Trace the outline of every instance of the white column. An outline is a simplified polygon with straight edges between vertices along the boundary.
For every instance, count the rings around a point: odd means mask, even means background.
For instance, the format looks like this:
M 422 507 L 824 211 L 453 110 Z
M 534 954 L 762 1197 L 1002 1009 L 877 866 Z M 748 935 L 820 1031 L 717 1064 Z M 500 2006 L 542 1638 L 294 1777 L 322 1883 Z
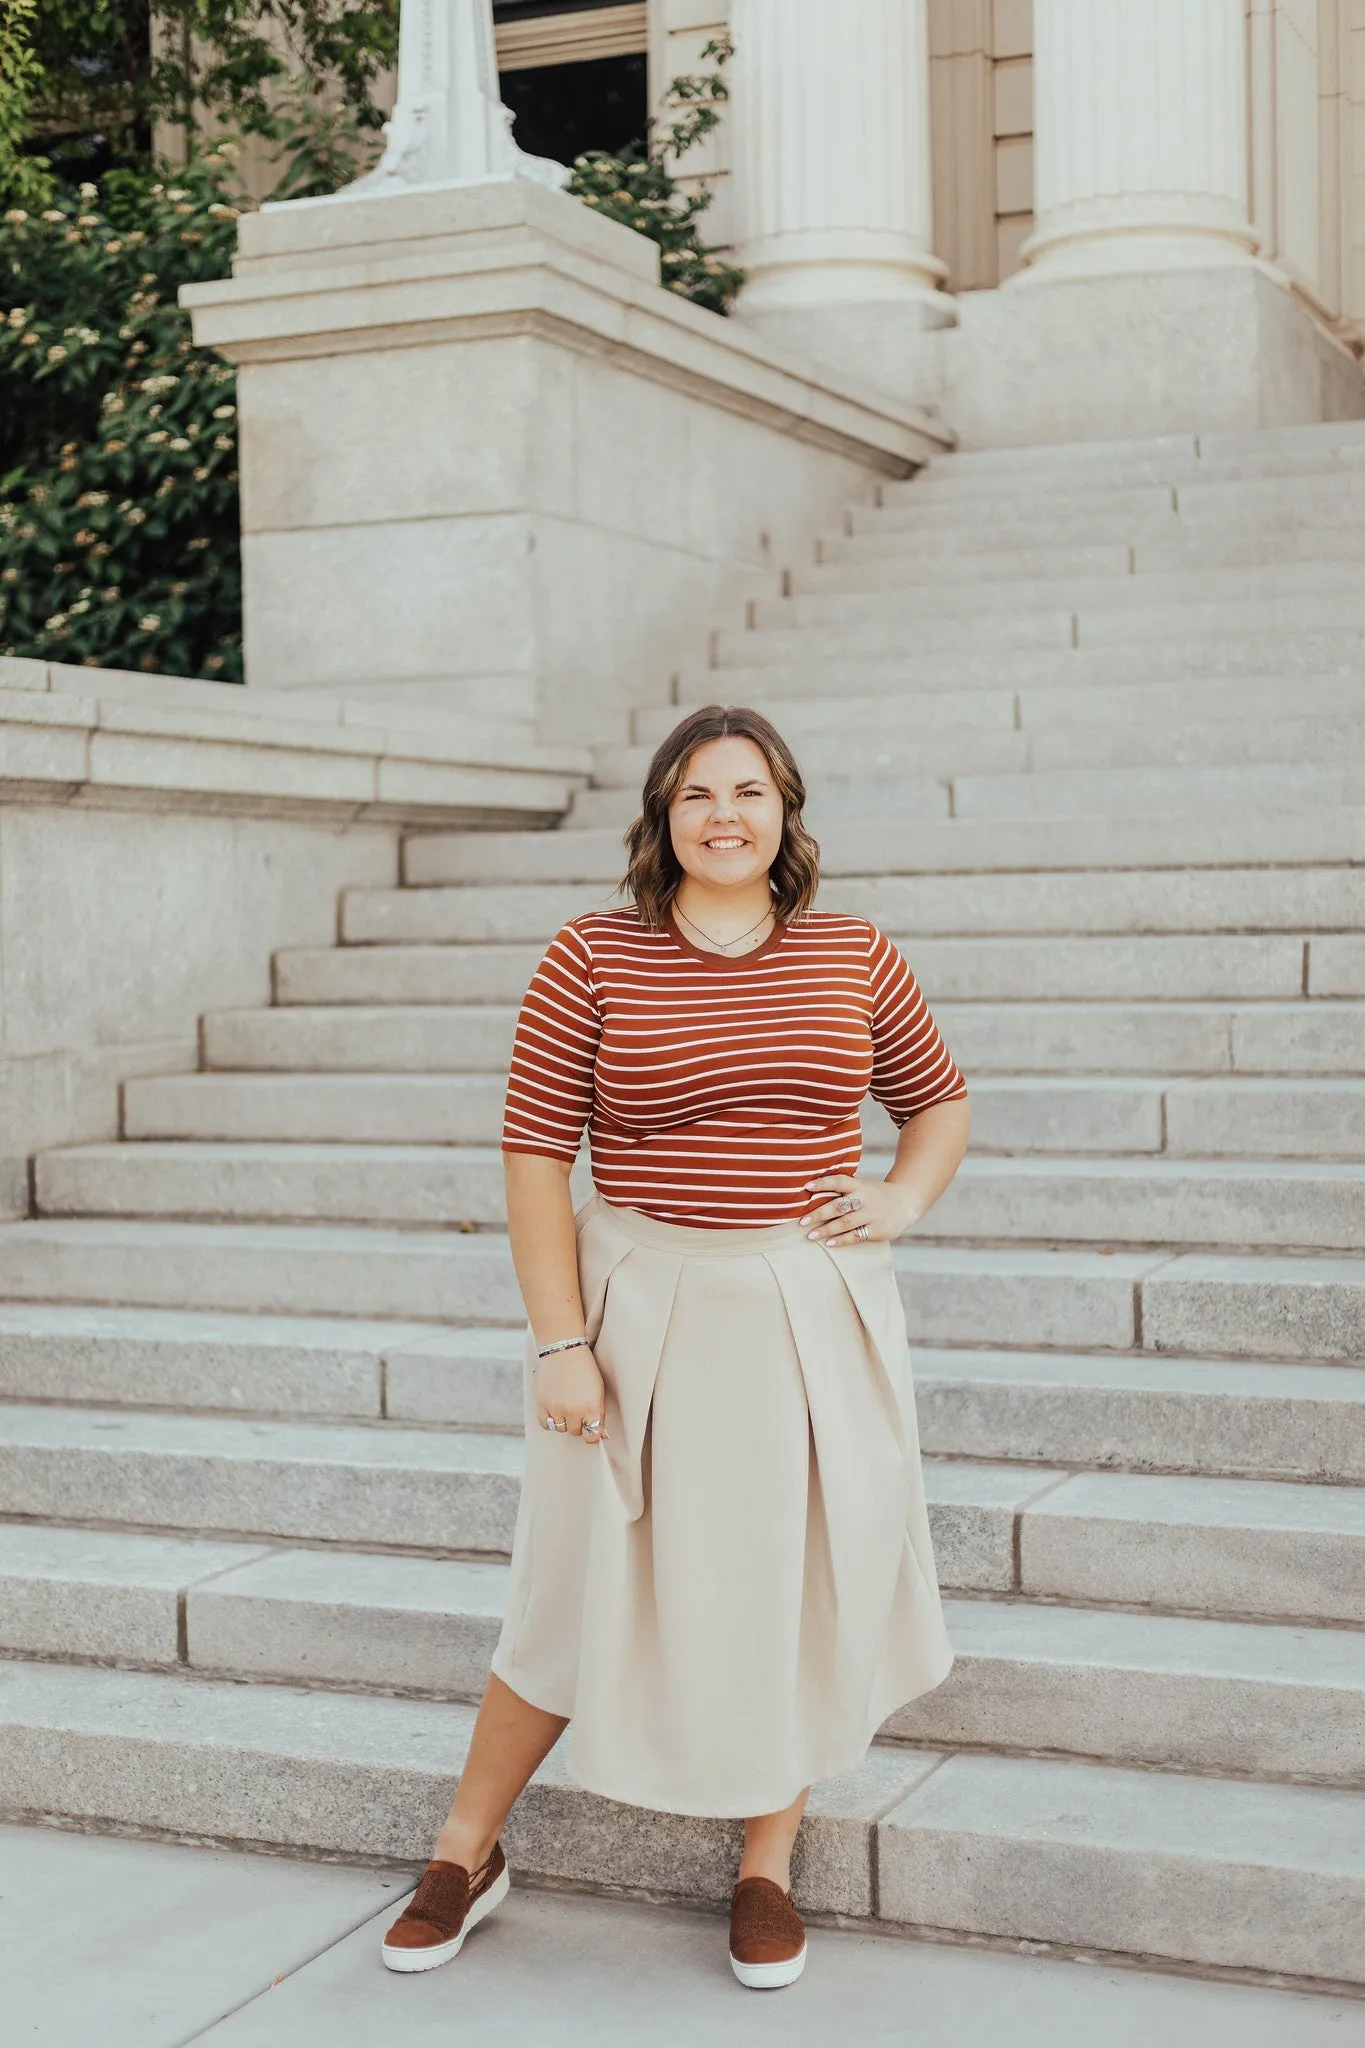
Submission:
M 739 259 L 750 273 L 741 304 L 746 315 L 770 310 L 931 297 L 946 269 L 932 254 L 932 205 L 926 0 L 732 0 L 730 23 L 735 48 L 731 121 Z
M 1035 230 L 1023 250 L 1029 266 L 1013 282 L 1247 261 L 1257 248 L 1248 213 L 1248 118 L 1245 0 L 1034 0 Z

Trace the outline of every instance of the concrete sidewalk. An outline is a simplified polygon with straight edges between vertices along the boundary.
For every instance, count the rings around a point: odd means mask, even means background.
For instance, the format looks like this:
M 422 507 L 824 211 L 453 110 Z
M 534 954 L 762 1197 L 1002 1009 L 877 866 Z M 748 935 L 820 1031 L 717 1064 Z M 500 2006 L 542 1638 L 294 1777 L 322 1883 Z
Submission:
M 826 2048 L 830 2040 L 936 2048 L 1148 2048 L 1155 2038 L 1167 2048 L 1365 2048 L 1365 2003 L 866 1935 L 813 1930 L 806 1976 L 788 1993 L 745 1993 L 728 1970 L 723 1918 L 648 1905 L 517 1891 L 455 1964 L 421 1977 L 395 1978 L 381 1968 L 375 1946 L 408 1885 L 401 1875 L 22 1827 L 0 1828 L 0 1975 L 7 2013 L 4 2039 L 16 2048 L 189 2048 L 295 2048 L 319 2040 L 331 2048 L 448 2048 L 454 2027 L 493 2048 L 718 2048 Z

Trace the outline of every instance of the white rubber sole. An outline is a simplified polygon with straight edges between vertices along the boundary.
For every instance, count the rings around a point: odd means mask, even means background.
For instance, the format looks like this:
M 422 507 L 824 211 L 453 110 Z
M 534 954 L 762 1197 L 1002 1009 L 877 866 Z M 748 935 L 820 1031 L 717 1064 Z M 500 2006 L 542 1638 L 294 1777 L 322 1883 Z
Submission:
M 732 1968 L 738 1981 L 747 1988 L 762 1989 L 779 1988 L 790 1984 L 800 1977 L 805 1965 L 807 1948 L 805 1943 L 795 1957 L 779 1962 L 764 1964 L 744 1964 L 731 1955 Z
M 505 1867 L 498 1878 L 472 1905 L 459 1935 L 449 1942 L 419 1949 L 389 1947 L 386 1943 L 381 1945 L 381 1959 L 388 1969 L 401 1973 L 423 1972 L 437 1967 L 458 1955 L 470 1931 L 493 1912 L 507 1897 L 510 1887 L 510 1874 Z

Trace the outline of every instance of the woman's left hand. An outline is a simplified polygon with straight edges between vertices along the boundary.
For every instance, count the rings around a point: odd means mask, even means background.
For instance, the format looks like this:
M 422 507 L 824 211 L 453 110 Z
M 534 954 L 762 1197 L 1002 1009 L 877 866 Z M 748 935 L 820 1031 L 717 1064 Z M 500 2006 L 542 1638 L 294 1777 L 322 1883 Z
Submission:
M 870 1240 L 884 1242 L 894 1240 L 924 1213 L 912 1189 L 902 1184 L 844 1174 L 828 1174 L 806 1183 L 813 1198 L 826 1197 L 802 1219 L 807 1236 L 837 1248 Z

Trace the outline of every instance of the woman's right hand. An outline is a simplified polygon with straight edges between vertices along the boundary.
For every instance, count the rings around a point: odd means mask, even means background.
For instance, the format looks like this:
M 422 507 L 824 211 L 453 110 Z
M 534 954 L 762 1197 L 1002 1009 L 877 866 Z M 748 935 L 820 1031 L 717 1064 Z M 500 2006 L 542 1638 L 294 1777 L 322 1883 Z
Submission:
M 561 1433 L 580 1435 L 583 1442 L 593 1444 L 607 1435 L 605 1428 L 584 1432 L 583 1423 L 605 1423 L 605 1384 L 590 1347 L 582 1345 L 552 1353 L 538 1363 L 535 1378 L 537 1423 L 543 1428 L 550 1424 Z

